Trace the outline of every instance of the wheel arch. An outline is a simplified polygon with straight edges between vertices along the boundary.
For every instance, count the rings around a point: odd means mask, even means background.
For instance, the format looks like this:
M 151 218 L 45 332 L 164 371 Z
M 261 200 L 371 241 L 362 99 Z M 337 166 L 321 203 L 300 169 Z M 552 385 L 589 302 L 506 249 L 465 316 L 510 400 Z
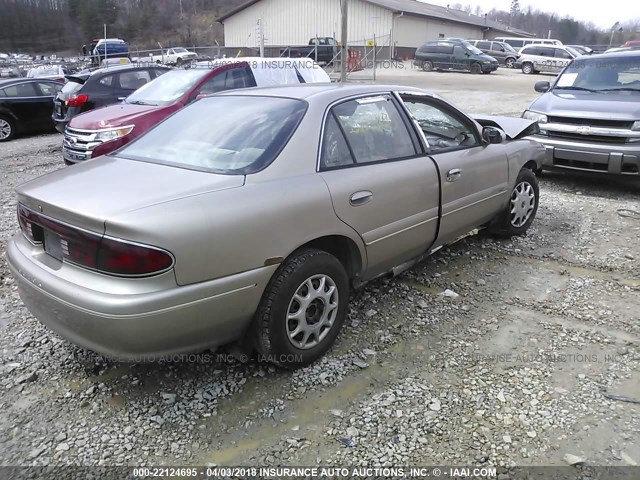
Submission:
M 295 251 L 307 248 L 315 248 L 329 253 L 337 258 L 341 263 L 345 269 L 350 280 L 354 280 L 361 276 L 363 269 L 366 264 L 366 257 L 363 249 L 352 239 L 344 235 L 337 234 L 319 237 L 299 246 Z

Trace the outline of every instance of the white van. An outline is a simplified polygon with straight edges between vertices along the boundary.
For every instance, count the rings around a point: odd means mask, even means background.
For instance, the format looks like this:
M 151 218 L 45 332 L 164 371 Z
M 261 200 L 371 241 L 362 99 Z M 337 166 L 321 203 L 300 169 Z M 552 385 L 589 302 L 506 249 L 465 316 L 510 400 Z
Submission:
M 532 38 L 510 37 L 497 37 L 492 40 L 506 43 L 510 45 L 517 50 L 525 46 L 525 45 L 536 44 L 559 45 L 563 45 L 561 41 L 556 39 Z

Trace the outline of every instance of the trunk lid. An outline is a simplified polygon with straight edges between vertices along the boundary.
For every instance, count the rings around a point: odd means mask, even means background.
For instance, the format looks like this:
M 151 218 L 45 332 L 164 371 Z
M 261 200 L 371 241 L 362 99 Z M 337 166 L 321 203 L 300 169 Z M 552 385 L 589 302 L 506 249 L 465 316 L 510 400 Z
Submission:
M 104 233 L 106 220 L 124 213 L 183 198 L 244 185 L 245 177 L 241 175 L 221 175 L 138 161 L 122 159 L 110 156 L 105 156 L 70 167 L 58 170 L 17 187 L 18 201 L 34 211 L 57 220 L 98 233 Z

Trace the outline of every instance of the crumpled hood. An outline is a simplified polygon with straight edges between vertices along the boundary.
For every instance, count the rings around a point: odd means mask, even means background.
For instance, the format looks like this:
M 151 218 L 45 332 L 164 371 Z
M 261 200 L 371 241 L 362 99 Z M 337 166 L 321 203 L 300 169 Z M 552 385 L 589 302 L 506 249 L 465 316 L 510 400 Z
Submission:
M 627 121 L 633 121 L 640 120 L 640 92 L 611 92 L 595 93 L 554 89 L 546 93 L 534 101 L 528 109 L 551 116 L 558 116 Z
M 162 106 L 137 105 L 123 103 L 92 110 L 74 117 L 69 124 L 69 128 L 92 130 L 96 130 L 113 127 L 117 127 L 136 124 L 136 121 L 148 115 L 170 107 Z
M 537 121 L 513 117 L 484 115 L 473 115 L 473 117 L 481 126 L 485 127 L 489 126 L 498 128 L 504 131 L 507 136 L 510 140 L 521 138 L 532 134 L 538 131 Z

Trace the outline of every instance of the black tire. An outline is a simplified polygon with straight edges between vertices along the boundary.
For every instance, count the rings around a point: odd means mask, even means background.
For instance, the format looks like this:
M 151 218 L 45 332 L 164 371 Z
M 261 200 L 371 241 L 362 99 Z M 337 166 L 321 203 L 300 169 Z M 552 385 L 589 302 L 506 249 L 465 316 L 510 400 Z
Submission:
M 479 74 L 482 72 L 482 68 L 480 64 L 476 62 L 476 63 L 471 64 L 470 68 L 470 72 L 473 74 Z
M 425 61 L 422 63 L 422 67 L 423 71 L 428 72 L 429 72 L 433 71 L 434 67 L 433 63 L 430 61 Z
M 176 63 L 177 66 L 181 66 L 183 63 L 183 59 L 181 58 L 177 58 Z
M 13 120 L 5 116 L 0 116 L 0 142 L 8 141 L 13 139 L 16 133 L 16 129 L 15 124 Z
M 503 211 L 493 220 L 489 226 L 489 232 L 494 235 L 500 237 L 508 237 L 524 235 L 529 228 L 535 218 L 539 203 L 539 187 L 537 178 L 533 171 L 523 168 L 519 173 L 507 205 Z M 527 196 L 531 192 L 533 196 L 533 204 L 527 204 Z M 512 212 L 516 199 L 518 211 L 514 214 Z M 518 216 L 523 210 L 527 212 L 526 217 Z M 526 220 L 521 224 L 518 220 Z
M 341 330 L 347 312 L 349 297 L 349 281 L 346 271 L 338 259 L 329 253 L 315 249 L 302 249 L 294 253 L 282 263 L 269 282 L 264 292 L 253 322 L 256 349 L 266 360 L 284 367 L 291 368 L 301 367 L 312 363 L 329 350 Z M 295 336 L 291 339 L 289 333 L 291 328 L 295 334 L 297 321 L 289 319 L 290 312 L 296 301 L 294 297 L 315 276 L 322 276 L 333 282 L 337 296 L 337 305 L 331 326 L 315 336 L 316 344 L 301 348 L 292 342 L 297 341 L 305 341 L 305 337 L 299 340 Z M 304 310 L 306 326 L 310 310 L 322 317 L 327 304 L 315 298 Z M 298 311 L 302 311 L 302 305 L 298 304 Z
M 531 74 L 535 72 L 534 67 L 533 69 L 533 64 L 529 62 L 527 62 L 522 64 L 522 73 L 527 74 Z
M 159 65 L 161 64 L 161 61 L 160 60 L 156 60 L 156 62 L 155 63 Z
M 508 57 L 505 61 L 505 66 L 508 68 L 514 68 L 515 63 L 516 59 L 511 57 Z

